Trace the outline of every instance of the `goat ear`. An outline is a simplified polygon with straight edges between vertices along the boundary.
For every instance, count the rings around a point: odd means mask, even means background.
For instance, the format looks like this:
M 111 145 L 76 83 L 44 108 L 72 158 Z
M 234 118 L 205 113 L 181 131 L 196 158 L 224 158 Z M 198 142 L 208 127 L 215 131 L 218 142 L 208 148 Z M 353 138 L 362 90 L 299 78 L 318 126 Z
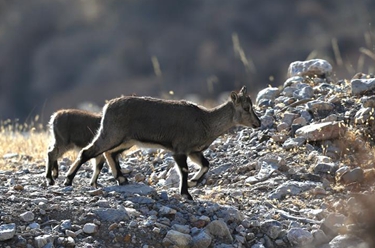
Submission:
M 243 86 L 240 91 L 240 93 L 243 93 L 241 94 L 246 95 L 247 91 L 247 90 L 246 86 Z
M 236 104 L 238 101 L 238 97 L 237 93 L 233 91 L 232 93 L 231 91 L 231 98 L 232 102 Z

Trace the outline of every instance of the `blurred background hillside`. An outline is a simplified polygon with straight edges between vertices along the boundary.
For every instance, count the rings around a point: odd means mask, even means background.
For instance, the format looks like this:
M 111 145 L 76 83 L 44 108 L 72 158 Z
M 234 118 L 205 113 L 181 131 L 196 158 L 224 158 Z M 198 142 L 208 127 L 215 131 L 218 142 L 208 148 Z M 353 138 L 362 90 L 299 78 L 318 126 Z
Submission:
M 204 99 L 217 99 L 222 92 L 239 89 L 241 85 L 248 85 L 253 96 L 261 89 L 268 85 L 279 86 L 285 81 L 288 65 L 294 61 L 317 57 L 327 59 L 331 62 L 338 78 L 350 78 L 358 71 L 374 73 L 375 69 L 375 14 L 375 0 L 353 0 L 305 0 L 271 1 L 242 0 L 234 1 L 210 0 L 166 0 L 162 1 L 130 0 L 124 1 L 102 0 L 43 0 L 23 1 L 0 0 L 0 120 L 19 118 L 23 122 L 32 116 L 40 115 L 43 122 L 48 121 L 50 114 L 61 108 L 75 108 L 82 102 L 92 102 L 102 107 L 106 99 L 132 94 L 165 97 L 173 90 L 175 98 L 185 98 L 194 94 Z

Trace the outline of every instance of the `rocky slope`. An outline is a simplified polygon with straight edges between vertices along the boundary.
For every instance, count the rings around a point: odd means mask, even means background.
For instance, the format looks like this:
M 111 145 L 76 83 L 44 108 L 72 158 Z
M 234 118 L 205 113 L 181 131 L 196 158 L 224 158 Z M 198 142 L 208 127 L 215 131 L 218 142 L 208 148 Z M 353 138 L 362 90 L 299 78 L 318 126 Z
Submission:
M 88 186 L 92 171 L 90 165 L 83 166 L 77 175 L 72 187 L 62 187 L 62 178 L 58 179 L 58 186 L 46 187 L 44 177 L 44 163 L 19 154 L 10 154 L 2 158 L 17 166 L 18 171 L 0 171 L 0 247 L 197 247 L 250 247 L 254 248 L 269 247 L 371 247 L 375 245 L 372 234 L 375 229 L 375 216 L 372 212 L 375 170 L 372 163 L 374 156 L 372 147 L 374 126 L 373 109 L 375 105 L 375 79 L 368 75 L 358 74 L 350 81 L 344 80 L 333 81 L 330 77 L 333 68 L 324 59 L 292 63 L 288 69 L 289 78 L 281 88 L 269 87 L 259 92 L 256 100 L 263 127 L 258 130 L 238 128 L 217 139 L 205 153 L 211 164 L 210 170 L 202 185 L 189 189 L 196 201 L 186 201 L 178 195 L 179 178 L 172 158 L 168 152 L 153 150 L 134 150 L 122 158 L 121 164 L 131 183 L 126 186 L 116 186 L 109 170 L 105 168 L 99 179 L 102 188 L 94 189 Z M 65 159 L 61 162 L 60 171 L 66 171 L 71 161 Z

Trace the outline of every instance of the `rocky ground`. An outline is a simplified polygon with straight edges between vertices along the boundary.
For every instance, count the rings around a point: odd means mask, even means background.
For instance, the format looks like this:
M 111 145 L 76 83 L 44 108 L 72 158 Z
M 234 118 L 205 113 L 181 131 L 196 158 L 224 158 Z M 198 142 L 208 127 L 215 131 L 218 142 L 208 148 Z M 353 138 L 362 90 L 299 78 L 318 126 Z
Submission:
M 84 165 L 77 175 L 72 187 L 62 187 L 63 177 L 57 180 L 57 186 L 46 187 L 44 176 L 44 162 L 19 154 L 8 154 L 2 158 L 15 167 L 17 171 L 0 171 L 0 247 L 194 247 L 198 248 L 211 247 L 317 247 L 321 248 L 356 247 L 374 247 L 375 215 L 372 207 L 375 202 L 373 195 L 375 174 L 373 140 L 375 96 L 375 79 L 368 75 L 358 74 L 351 80 L 334 80 L 330 78 L 332 67 L 324 59 L 292 63 L 289 68 L 289 79 L 279 88 L 270 87 L 259 92 L 256 100 L 263 127 L 255 131 L 248 128 L 237 128 L 216 140 L 205 153 L 212 166 L 203 184 L 189 190 L 196 200 L 190 201 L 182 199 L 178 193 L 179 178 L 170 153 L 158 150 L 135 150 L 121 159 L 121 165 L 131 184 L 124 186 L 116 186 L 110 171 L 106 167 L 98 180 L 102 187 L 95 189 L 88 186 L 92 171 L 91 165 Z M 65 158 L 59 163 L 62 174 L 67 171 L 71 162 Z

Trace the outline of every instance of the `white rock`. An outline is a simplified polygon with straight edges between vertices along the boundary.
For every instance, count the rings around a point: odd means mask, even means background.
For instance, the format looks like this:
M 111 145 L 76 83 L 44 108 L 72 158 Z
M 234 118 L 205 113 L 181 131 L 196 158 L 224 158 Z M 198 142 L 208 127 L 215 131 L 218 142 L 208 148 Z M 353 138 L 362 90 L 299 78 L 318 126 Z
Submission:
M 97 232 L 98 228 L 98 226 L 96 224 L 92 223 L 86 223 L 83 228 L 83 232 L 88 234 L 92 234 L 96 232 Z
M 278 169 L 278 164 L 272 163 L 268 163 L 264 161 L 262 161 L 260 170 L 259 171 L 255 176 L 251 176 L 247 178 L 246 178 L 245 182 L 249 184 L 253 184 L 258 182 L 261 181 L 265 181 L 263 180 L 269 177 L 270 177 L 273 172 Z
M 298 137 L 296 138 L 289 138 L 283 143 L 282 147 L 287 150 L 291 150 L 290 149 L 301 147 L 305 142 L 307 140 L 303 137 Z
M 6 224 L 0 225 L 0 241 L 4 241 L 13 238 L 14 234 L 15 236 L 16 228 L 16 224 L 14 223 L 10 223 L 12 224 Z
M 328 61 L 320 59 L 311 59 L 313 60 L 303 61 L 296 61 L 290 64 L 289 68 L 288 69 L 288 77 L 301 76 L 308 76 L 312 77 L 319 76 L 329 76 L 332 72 L 332 67 Z
M 325 122 L 323 123 L 312 124 L 299 128 L 296 132 L 296 136 L 299 137 L 304 137 L 306 140 L 311 141 L 319 141 L 324 140 L 335 139 L 339 137 L 340 135 L 344 135 L 347 129 L 341 122 Z
M 262 100 L 264 99 L 269 100 L 275 100 L 276 97 L 280 94 L 280 90 L 276 87 L 269 87 L 259 91 L 259 92 L 256 98 L 256 104 L 257 104 Z
M 167 179 L 165 181 L 164 186 L 169 187 L 178 187 L 179 185 L 180 179 L 179 174 L 176 168 L 176 166 L 174 166 L 168 171 L 167 175 Z
M 287 195 L 297 195 L 305 191 L 318 187 L 323 187 L 321 183 L 314 182 L 308 181 L 304 182 L 292 181 L 287 181 L 281 185 L 271 192 L 268 197 L 271 199 L 281 199 Z

